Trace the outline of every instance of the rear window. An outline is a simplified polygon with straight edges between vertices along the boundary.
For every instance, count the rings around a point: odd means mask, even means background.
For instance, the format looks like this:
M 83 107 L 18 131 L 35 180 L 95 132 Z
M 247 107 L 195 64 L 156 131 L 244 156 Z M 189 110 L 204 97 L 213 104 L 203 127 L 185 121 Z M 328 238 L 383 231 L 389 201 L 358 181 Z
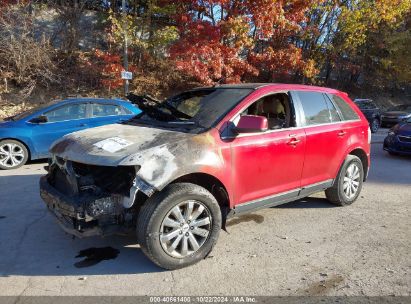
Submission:
M 358 120 L 359 118 L 358 114 L 357 114 L 345 100 L 338 96 L 334 94 L 327 94 L 327 95 L 339 109 L 344 120 Z

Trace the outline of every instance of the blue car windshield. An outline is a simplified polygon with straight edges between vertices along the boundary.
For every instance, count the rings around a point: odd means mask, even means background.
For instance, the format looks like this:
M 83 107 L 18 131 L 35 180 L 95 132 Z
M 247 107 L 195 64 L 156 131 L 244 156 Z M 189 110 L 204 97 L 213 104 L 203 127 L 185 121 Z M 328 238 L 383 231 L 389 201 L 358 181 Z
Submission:
M 54 104 L 54 102 L 52 103 L 48 103 L 48 104 L 37 107 L 30 109 L 18 114 L 11 117 L 13 120 L 17 120 L 24 119 L 33 114 L 37 112 L 39 112 L 53 104 Z

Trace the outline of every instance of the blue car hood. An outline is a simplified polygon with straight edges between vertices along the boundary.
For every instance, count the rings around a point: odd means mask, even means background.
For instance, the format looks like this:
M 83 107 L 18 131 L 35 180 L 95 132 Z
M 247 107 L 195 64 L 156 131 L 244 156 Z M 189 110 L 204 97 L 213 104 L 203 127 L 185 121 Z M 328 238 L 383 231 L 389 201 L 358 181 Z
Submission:
M 411 123 L 401 123 L 403 124 L 399 124 L 396 131 L 397 131 L 397 134 L 402 135 L 411 136 Z

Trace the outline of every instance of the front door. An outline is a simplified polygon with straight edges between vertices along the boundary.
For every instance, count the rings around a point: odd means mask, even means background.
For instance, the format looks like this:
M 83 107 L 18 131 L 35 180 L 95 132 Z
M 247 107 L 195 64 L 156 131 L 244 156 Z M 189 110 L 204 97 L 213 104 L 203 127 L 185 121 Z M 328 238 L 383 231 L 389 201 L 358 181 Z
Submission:
M 88 127 L 87 107 L 87 103 L 70 103 L 44 113 L 42 114 L 47 117 L 47 122 L 35 124 L 32 125 L 32 141 L 39 158 L 47 157 L 49 148 L 54 141 L 69 133 L 70 133 L 84 129 Z
M 235 204 L 241 204 L 265 198 L 299 188 L 304 159 L 305 141 L 305 135 L 304 130 L 295 128 L 293 105 L 288 94 L 282 93 L 263 97 L 251 104 L 244 114 L 266 116 L 269 120 L 270 129 L 264 132 L 249 134 L 245 133 L 235 136 L 231 143 L 232 159 L 232 176 L 235 200 Z M 271 99 L 273 103 L 273 108 L 269 104 Z M 298 195 L 292 191 L 294 196 Z

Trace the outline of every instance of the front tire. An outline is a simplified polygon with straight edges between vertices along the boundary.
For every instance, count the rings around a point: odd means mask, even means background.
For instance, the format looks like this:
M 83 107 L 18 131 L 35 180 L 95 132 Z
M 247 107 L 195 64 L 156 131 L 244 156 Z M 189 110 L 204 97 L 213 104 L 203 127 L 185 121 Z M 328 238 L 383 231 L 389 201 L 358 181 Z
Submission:
M 361 160 L 356 156 L 352 155 L 348 155 L 340 169 L 337 177 L 334 182 L 333 186 L 325 191 L 326 197 L 330 202 L 339 206 L 344 206 L 352 204 L 358 197 L 361 191 L 364 178 L 364 174 L 363 167 Z
M 203 259 L 210 253 L 218 238 L 222 222 L 221 211 L 218 203 L 213 195 L 204 188 L 194 184 L 186 183 L 176 183 L 168 186 L 162 191 L 151 196 L 142 207 L 137 220 L 137 238 L 142 250 L 148 258 L 160 267 L 171 270 L 189 266 Z
M 24 165 L 27 161 L 29 157 L 29 153 L 25 145 L 18 141 L 14 140 L 4 140 L 0 142 L 0 169 L 7 170 L 15 169 L 20 167 Z

